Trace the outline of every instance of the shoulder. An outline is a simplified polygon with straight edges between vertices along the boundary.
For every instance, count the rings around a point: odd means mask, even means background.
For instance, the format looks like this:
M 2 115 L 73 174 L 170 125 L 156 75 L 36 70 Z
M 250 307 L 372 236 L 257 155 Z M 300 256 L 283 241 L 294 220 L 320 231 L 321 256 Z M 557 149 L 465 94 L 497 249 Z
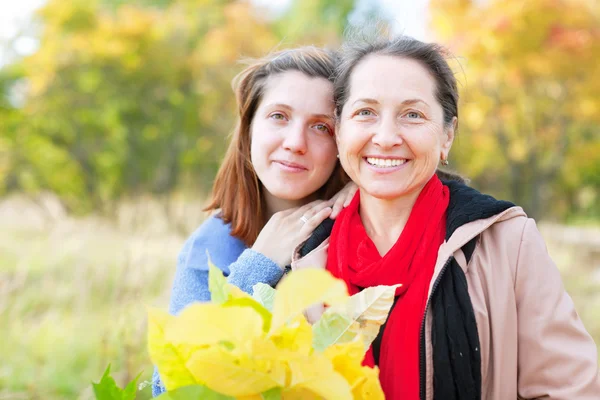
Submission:
M 538 264 L 544 264 L 549 257 L 545 243 L 534 219 L 530 218 L 521 210 L 517 208 L 520 213 L 510 218 L 498 220 L 482 233 L 479 245 L 485 249 L 486 259 L 494 264 L 492 268 L 498 273 L 510 274 L 513 284 L 517 284 L 523 268 L 529 269 Z
M 228 265 L 235 261 L 246 248 L 245 244 L 239 239 L 231 235 L 231 227 L 216 215 L 212 215 L 199 227 L 190 236 L 186 241 L 179 255 L 178 260 L 178 265 L 188 268 L 207 270 L 209 260 L 228 274 Z

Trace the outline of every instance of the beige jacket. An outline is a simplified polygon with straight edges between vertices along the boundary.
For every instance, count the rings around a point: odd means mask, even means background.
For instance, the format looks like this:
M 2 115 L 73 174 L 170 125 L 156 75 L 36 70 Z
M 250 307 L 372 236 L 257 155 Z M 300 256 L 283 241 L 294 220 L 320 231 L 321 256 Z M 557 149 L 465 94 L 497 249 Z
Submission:
M 482 400 L 546 399 L 559 400 L 600 400 L 600 383 L 597 348 L 578 316 L 571 299 L 564 289 L 559 272 L 549 256 L 544 242 L 533 220 L 528 218 L 520 207 L 512 207 L 493 217 L 468 223 L 458 228 L 448 240 L 440 246 L 434 274 L 429 291 L 450 255 L 454 257 L 465 272 L 469 287 L 469 293 L 475 313 L 481 348 Z M 433 369 L 431 335 L 432 316 L 429 311 L 426 316 L 426 400 L 433 400 Z M 295 259 L 291 267 L 326 266 L 328 245 L 327 241 L 300 260 Z M 468 266 L 460 248 L 479 235 L 479 239 Z

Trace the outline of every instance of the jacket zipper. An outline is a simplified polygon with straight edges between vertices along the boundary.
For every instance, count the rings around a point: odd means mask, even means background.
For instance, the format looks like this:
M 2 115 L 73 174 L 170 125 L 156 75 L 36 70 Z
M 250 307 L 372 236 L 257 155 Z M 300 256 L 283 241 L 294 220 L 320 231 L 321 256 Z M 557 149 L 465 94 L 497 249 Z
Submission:
M 429 307 L 431 298 L 432 298 L 440 282 L 442 277 L 450 263 L 453 258 L 451 255 L 442 268 L 432 288 L 432 290 L 427 302 L 421 326 L 420 333 L 420 355 L 419 359 L 420 373 L 420 399 L 425 400 L 426 392 L 426 365 L 425 342 L 425 329 L 426 317 Z

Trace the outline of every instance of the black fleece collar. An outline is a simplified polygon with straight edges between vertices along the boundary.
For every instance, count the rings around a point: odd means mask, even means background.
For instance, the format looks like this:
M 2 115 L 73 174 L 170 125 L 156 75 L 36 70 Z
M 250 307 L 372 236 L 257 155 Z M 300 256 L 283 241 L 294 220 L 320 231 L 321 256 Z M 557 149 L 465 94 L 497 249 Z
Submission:
M 477 220 L 489 218 L 502 212 L 509 208 L 514 207 L 513 203 L 507 201 L 497 200 L 489 195 L 483 194 L 476 190 L 462 183 L 455 181 L 443 181 L 442 183 L 448 187 L 450 192 L 450 202 L 447 210 L 446 231 L 446 241 L 450 238 L 456 229 L 466 224 Z

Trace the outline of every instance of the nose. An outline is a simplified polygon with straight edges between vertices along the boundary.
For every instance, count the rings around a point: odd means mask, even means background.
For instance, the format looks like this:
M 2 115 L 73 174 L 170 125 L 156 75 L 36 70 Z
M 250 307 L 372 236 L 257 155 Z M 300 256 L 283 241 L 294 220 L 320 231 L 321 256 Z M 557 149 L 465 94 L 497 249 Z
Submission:
M 395 119 L 391 117 L 385 117 L 381 119 L 381 123 L 375 126 L 375 131 L 372 137 L 372 142 L 377 146 L 385 149 L 389 149 L 394 147 L 399 146 L 403 143 L 403 139 L 401 134 L 400 129 L 397 125 Z
M 307 131 L 304 125 L 296 121 L 289 129 L 284 132 L 284 137 L 282 145 L 284 149 L 297 153 L 302 154 L 306 153 L 307 149 Z

